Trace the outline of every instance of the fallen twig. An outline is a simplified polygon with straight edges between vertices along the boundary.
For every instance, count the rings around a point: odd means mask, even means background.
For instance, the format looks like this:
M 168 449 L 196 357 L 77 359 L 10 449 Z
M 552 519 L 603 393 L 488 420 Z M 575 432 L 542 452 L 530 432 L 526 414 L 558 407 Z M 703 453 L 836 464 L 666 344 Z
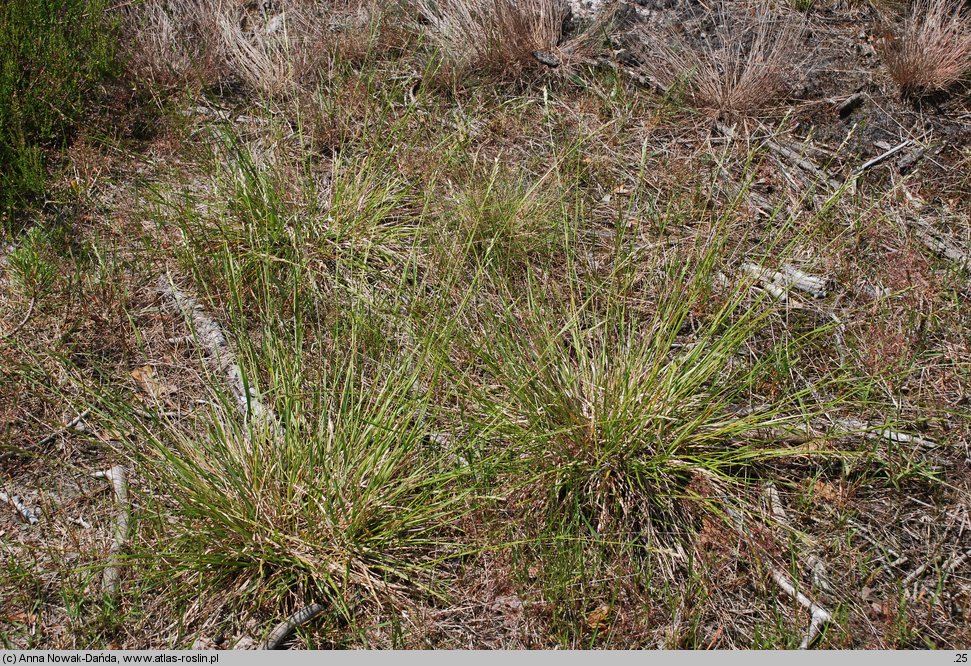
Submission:
M 797 590 L 791 581 L 777 569 L 772 569 L 771 575 L 776 584 L 788 595 L 794 599 L 811 613 L 811 622 L 807 632 L 800 644 L 799 649 L 807 649 L 815 640 L 825 625 L 832 621 L 832 616 L 827 610 L 816 604 L 803 594 Z
M 938 557 L 936 556 L 933 558 L 926 561 L 915 569 L 902 580 L 901 585 L 904 589 L 912 583 L 918 579 L 932 564 L 936 563 Z
M 743 271 L 760 281 L 765 289 L 781 300 L 786 300 L 788 290 L 794 289 L 808 293 L 815 298 L 821 298 L 826 296 L 826 279 L 809 274 L 793 266 L 787 264 L 780 267 L 778 271 L 763 268 L 753 263 L 744 263 L 741 267 Z
M 83 423 L 84 419 L 89 415 L 91 409 L 86 409 L 79 415 L 57 430 L 49 434 L 38 441 L 37 446 L 44 446 L 50 442 L 59 435 L 69 430 L 75 429 L 82 430 L 84 428 L 79 428 Z
M 852 432 L 860 433 L 869 439 L 880 438 L 890 442 L 902 444 L 914 444 L 926 449 L 932 449 L 938 446 L 937 442 L 931 439 L 910 434 L 887 428 L 876 430 L 861 421 L 853 419 L 844 419 L 840 423 L 843 427 Z
M 832 621 L 832 615 L 827 610 L 811 601 L 808 597 L 798 591 L 792 581 L 776 567 L 772 567 L 770 572 L 773 580 L 785 593 L 794 599 L 811 613 L 811 622 L 806 634 L 800 644 L 799 649 L 809 649 L 827 623 Z M 745 524 L 740 513 L 727 505 L 727 512 L 733 519 L 739 532 L 744 536 L 751 539 L 752 533 Z
M 26 313 L 18 324 L 14 328 L 0 336 L 0 339 L 7 339 L 17 334 L 27 323 L 32 315 L 36 303 L 36 299 L 32 298 L 27 309 Z
M 130 519 L 130 505 L 128 497 L 128 485 L 126 469 L 120 465 L 114 465 L 110 469 L 93 473 L 92 477 L 106 479 L 111 483 L 118 509 L 113 524 L 113 538 L 109 553 L 109 564 L 105 569 L 103 575 L 103 589 L 112 596 L 116 596 L 120 588 L 120 555 L 127 542 Z
M 908 139 L 887 150 L 883 153 L 866 162 L 854 171 L 854 176 L 858 176 L 881 163 L 913 143 L 911 139 Z
M 13 495 L 8 495 L 6 492 L 0 491 L 0 502 L 6 503 L 12 506 L 21 518 L 31 525 L 37 524 L 39 520 L 35 512 L 24 503 L 19 496 Z
M 179 290 L 169 278 L 163 275 L 159 278 L 158 285 L 159 291 L 174 304 L 184 317 L 190 320 L 198 341 L 206 352 L 208 360 L 216 370 L 222 373 L 238 409 L 244 418 L 261 425 L 268 426 L 279 435 L 279 427 L 273 414 L 264 406 L 255 389 L 245 380 L 242 370 L 238 364 L 229 342 L 220 325 L 206 313 L 202 305 L 195 299 Z
M 963 553 L 955 556 L 945 565 L 943 570 L 945 575 L 949 575 L 971 557 L 971 548 Z
M 865 97 L 862 93 L 858 92 L 850 96 L 836 106 L 837 115 L 841 118 L 846 118 L 864 103 Z
M 264 650 L 272 650 L 279 649 L 286 640 L 295 629 L 305 624 L 321 613 L 327 608 L 323 605 L 318 603 L 312 603 L 297 611 L 275 626 L 266 639 L 258 648 Z
M 781 157 L 784 157 L 790 160 L 797 166 L 805 172 L 813 176 L 818 180 L 824 182 L 836 191 L 843 185 L 839 181 L 832 177 L 821 168 L 817 166 L 798 152 L 768 139 L 765 143 L 767 148 Z
M 931 250 L 937 254 L 957 263 L 962 267 L 971 266 L 971 252 L 961 247 L 955 242 L 936 230 L 928 223 L 924 221 L 918 221 L 912 224 L 918 238 Z

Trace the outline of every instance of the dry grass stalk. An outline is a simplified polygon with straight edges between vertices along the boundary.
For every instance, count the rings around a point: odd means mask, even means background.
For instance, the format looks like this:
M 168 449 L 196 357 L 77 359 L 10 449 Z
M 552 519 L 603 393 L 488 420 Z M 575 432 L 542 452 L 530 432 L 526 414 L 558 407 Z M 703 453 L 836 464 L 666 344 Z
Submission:
M 718 9 L 714 34 L 693 42 L 686 36 L 670 30 L 660 35 L 645 35 L 648 52 L 644 59 L 649 75 L 668 89 L 680 90 L 691 105 L 717 115 L 732 117 L 747 116 L 769 108 L 787 93 L 793 75 L 808 57 L 801 43 L 803 28 L 800 20 L 789 14 L 780 14 L 762 4 L 747 14 L 724 3 Z
M 536 54 L 540 57 L 555 50 L 561 41 L 563 23 L 570 10 L 565 0 L 416 0 L 417 9 L 429 25 L 432 38 L 450 69 L 459 72 L 472 69 L 493 72 L 514 74 L 540 64 Z
M 968 76 L 971 71 L 971 19 L 962 5 L 951 0 L 918 0 L 897 30 L 887 29 L 878 47 L 890 75 L 899 87 L 904 97 L 917 98 L 945 90 Z

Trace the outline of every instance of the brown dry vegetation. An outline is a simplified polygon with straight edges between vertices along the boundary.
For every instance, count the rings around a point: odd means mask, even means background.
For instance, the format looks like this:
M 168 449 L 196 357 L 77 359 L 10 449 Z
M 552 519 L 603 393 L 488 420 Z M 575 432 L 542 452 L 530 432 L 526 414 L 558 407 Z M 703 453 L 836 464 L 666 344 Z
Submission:
M 689 103 L 711 113 L 737 119 L 752 116 L 777 106 L 798 80 L 812 55 L 811 49 L 803 41 L 804 19 L 790 10 L 778 11 L 765 4 L 753 3 L 751 7 L 738 7 L 737 3 L 723 3 L 717 7 L 713 32 L 700 38 L 695 34 L 685 35 L 673 28 L 659 32 L 645 28 L 642 41 L 644 69 L 667 89 L 683 95 Z
M 947 0 L 922 0 L 913 4 L 909 14 L 900 27 L 888 26 L 880 42 L 880 51 L 890 75 L 900 88 L 904 96 L 917 98 L 946 90 L 971 75 L 971 16 L 962 4 Z
M 715 13 L 694 0 L 618 1 L 587 15 L 555 0 L 364 2 L 148 0 L 120 7 L 125 73 L 104 85 L 110 99 L 70 143 L 29 223 L 8 226 L 0 250 L 0 488 L 37 514 L 30 524 L 10 502 L 0 503 L 0 640 L 17 648 L 251 648 L 284 616 L 313 602 L 326 608 L 290 641 L 295 648 L 796 648 L 807 634 L 811 616 L 776 583 L 783 575 L 833 616 L 813 648 L 957 648 L 971 641 L 971 351 L 968 97 L 951 62 L 910 59 L 902 79 L 887 41 L 939 45 L 927 32 L 965 35 L 968 19 L 939 3 L 913 10 L 838 0 L 801 3 L 720 2 Z M 132 523 L 116 595 L 103 582 L 117 509 L 108 484 L 90 474 L 117 464 L 130 470 Z M 213 334 L 171 301 L 173 283 L 220 326 L 240 370 L 204 346 Z M 936 92 L 932 105 L 900 98 L 901 91 Z

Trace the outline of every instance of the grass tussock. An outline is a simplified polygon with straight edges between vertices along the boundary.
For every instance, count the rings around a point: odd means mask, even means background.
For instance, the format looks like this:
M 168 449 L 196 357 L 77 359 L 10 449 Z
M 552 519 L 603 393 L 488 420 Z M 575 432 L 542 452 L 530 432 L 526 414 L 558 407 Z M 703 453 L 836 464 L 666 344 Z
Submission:
M 458 73 L 470 71 L 511 75 L 545 66 L 537 58 L 537 54 L 554 56 L 563 36 L 563 25 L 570 9 L 564 0 L 419 0 L 416 4 L 422 16 L 429 25 L 431 38 L 451 71 Z
M 897 28 L 885 28 L 885 36 L 878 43 L 880 53 L 890 75 L 904 97 L 917 98 L 946 90 L 968 76 L 971 71 L 971 18 L 966 7 L 951 0 L 920 0 L 913 4 L 908 14 Z
M 714 13 L 714 27 L 710 34 L 687 35 L 673 29 L 645 37 L 644 68 L 650 76 L 675 94 L 683 97 L 690 105 L 707 113 L 729 117 L 756 116 L 776 106 L 788 93 L 792 83 L 810 57 L 803 41 L 803 19 L 791 13 L 774 9 L 770 5 L 761 3 L 752 7 L 721 3 Z
M 666 267 L 659 302 L 646 310 L 621 262 L 613 283 L 585 296 L 573 281 L 570 296 L 550 295 L 549 288 L 528 279 L 524 295 L 504 294 L 501 300 L 514 305 L 489 312 L 485 344 L 476 351 L 484 373 L 480 387 L 501 387 L 495 394 L 485 390 L 478 395 L 490 431 L 503 442 L 506 463 L 525 490 L 527 507 L 542 506 L 547 534 L 585 538 L 606 544 L 628 544 L 645 550 L 649 559 L 678 545 L 703 515 L 724 515 L 725 505 L 738 500 L 766 462 L 803 453 L 781 441 L 814 418 L 837 405 L 834 377 L 822 377 L 812 387 L 765 387 L 785 381 L 779 364 L 798 356 L 800 347 L 826 328 L 806 330 L 802 336 L 767 346 L 755 340 L 774 315 L 771 301 L 750 297 L 747 284 L 713 290 L 712 279 L 718 242 L 696 254 L 679 255 Z M 754 361 L 742 359 L 742 349 L 760 349 Z M 702 304 L 712 313 L 699 317 Z M 741 409 L 755 401 L 759 409 Z
M 278 96 L 294 92 L 301 86 L 312 87 L 333 58 L 358 60 L 375 47 L 376 29 L 387 11 L 376 3 L 363 1 L 340 1 L 317 3 L 300 0 L 276 3 L 226 3 L 219 0 L 151 0 L 127 13 L 127 26 L 131 41 L 129 57 L 133 75 L 164 90 L 185 87 L 204 88 L 240 84 L 261 95 Z
M 122 440 L 172 524 L 158 536 L 157 551 L 172 572 L 215 592 L 232 588 L 252 602 L 260 601 L 273 607 L 292 598 L 311 598 L 343 611 L 362 594 L 392 601 L 403 590 L 415 591 L 429 584 L 428 566 L 455 550 L 448 537 L 462 509 L 461 471 L 454 470 L 428 445 L 430 405 L 427 399 L 415 397 L 416 377 L 391 373 L 372 379 L 352 360 L 336 364 L 322 377 L 301 376 L 300 358 L 277 351 L 254 357 L 275 379 L 274 395 L 282 436 L 239 419 L 231 396 L 214 393 L 211 406 L 178 423 L 162 418 L 154 421 L 123 413 L 112 414 L 113 423 L 131 423 Z M 287 341 L 275 338 L 268 344 L 287 345 Z

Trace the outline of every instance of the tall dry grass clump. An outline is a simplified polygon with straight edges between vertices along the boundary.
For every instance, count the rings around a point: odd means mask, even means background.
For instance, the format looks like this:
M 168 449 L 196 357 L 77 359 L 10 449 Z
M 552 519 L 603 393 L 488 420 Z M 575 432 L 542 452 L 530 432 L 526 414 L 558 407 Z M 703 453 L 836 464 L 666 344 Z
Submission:
M 271 96 L 292 92 L 303 84 L 310 84 L 326 58 L 367 49 L 372 37 L 371 27 L 384 14 L 378 4 L 367 0 L 334 0 L 326 3 L 309 0 L 269 1 L 243 3 L 220 0 L 147 0 L 130 8 L 126 16 L 130 63 L 136 77 L 163 89 L 187 85 L 209 86 L 242 83 L 246 88 Z
M 916 98 L 945 90 L 971 74 L 971 17 L 962 4 L 947 0 L 918 0 L 912 7 L 910 12 L 897 29 L 889 29 L 879 44 L 879 50 L 889 72 L 904 97 Z
M 313 73 L 325 55 L 326 25 L 321 16 L 297 6 L 276 14 L 258 15 L 255 21 L 243 22 L 233 13 L 223 13 L 219 19 L 219 30 L 227 65 L 232 72 L 250 88 L 271 95 L 278 95 L 293 90 L 296 85 Z
M 447 67 L 456 72 L 475 70 L 488 72 L 514 74 L 534 66 L 542 66 L 540 58 L 552 53 L 561 42 L 563 24 L 570 10 L 565 0 L 416 0 L 416 6 L 422 18 L 427 22 L 432 41 L 439 50 Z
M 216 85 L 225 75 L 224 59 L 219 39 L 219 21 L 222 3 L 217 0 L 148 0 L 125 9 L 124 19 L 126 38 L 124 42 L 130 68 L 135 77 L 158 88 L 168 89 L 188 84 L 203 86 Z
M 717 9 L 713 34 L 688 36 L 672 29 L 656 35 L 645 35 L 644 69 L 663 86 L 681 94 L 690 105 L 710 113 L 732 117 L 755 115 L 773 106 L 785 96 L 795 75 L 808 59 L 808 54 L 802 43 L 803 27 L 801 19 L 789 13 L 781 13 L 763 4 L 747 10 L 725 3 Z

